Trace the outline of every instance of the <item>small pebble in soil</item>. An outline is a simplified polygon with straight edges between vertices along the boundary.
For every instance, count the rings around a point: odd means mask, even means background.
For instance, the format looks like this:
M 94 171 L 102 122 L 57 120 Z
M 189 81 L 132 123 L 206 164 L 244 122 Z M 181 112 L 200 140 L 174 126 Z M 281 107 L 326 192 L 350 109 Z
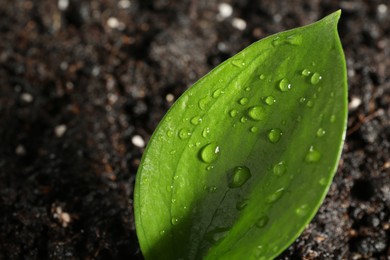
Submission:
M 58 219 L 60 223 L 61 223 L 64 228 L 68 226 L 68 225 L 71 221 L 71 217 L 69 213 L 63 211 L 63 209 L 59 206 L 57 206 L 53 215 L 53 219 L 54 218 Z
M 67 130 L 67 126 L 63 124 L 56 126 L 54 130 L 55 135 L 57 138 L 61 138 L 65 133 Z
M 126 9 L 130 7 L 131 6 L 131 2 L 128 0 L 120 0 L 118 3 L 118 7 L 122 9 Z
M 113 29 L 124 30 L 125 28 L 125 27 L 124 23 L 119 21 L 118 19 L 114 17 L 110 17 L 109 19 L 108 17 L 107 24 L 108 26 Z
M 23 102 L 27 103 L 31 103 L 34 99 L 34 98 L 31 94 L 27 93 L 22 93 L 20 96 L 20 98 Z
M 16 147 L 15 152 L 15 154 L 19 156 L 22 156 L 26 154 L 26 151 L 24 146 L 20 144 Z
M 134 135 L 131 140 L 133 145 L 134 145 L 141 148 L 145 147 L 145 142 L 143 138 L 139 135 Z
M 169 102 L 173 102 L 174 100 L 174 95 L 170 93 L 166 95 L 166 101 Z
M 247 25 L 245 21 L 243 19 L 239 18 L 233 18 L 232 22 L 232 26 L 237 29 L 241 31 L 245 30 L 245 29 Z
M 363 101 L 359 98 L 355 96 L 354 95 L 351 99 L 351 101 L 348 106 L 349 110 L 354 110 L 360 106 L 362 102 Z
M 58 9 L 62 11 L 64 11 L 68 8 L 69 4 L 69 0 L 58 0 Z
M 220 3 L 218 7 L 219 13 L 217 17 L 219 20 L 223 20 L 231 16 L 233 12 L 233 10 L 232 6 L 226 3 Z

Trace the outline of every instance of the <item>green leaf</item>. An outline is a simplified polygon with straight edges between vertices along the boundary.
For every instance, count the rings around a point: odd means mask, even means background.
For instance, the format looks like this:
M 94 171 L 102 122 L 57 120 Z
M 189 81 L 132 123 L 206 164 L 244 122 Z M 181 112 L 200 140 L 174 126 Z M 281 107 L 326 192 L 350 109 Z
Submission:
M 276 256 L 295 240 L 314 216 L 325 196 L 336 170 L 345 134 L 347 115 L 347 91 L 346 66 L 340 41 L 337 32 L 337 22 L 340 15 L 338 11 L 313 24 L 280 33 L 256 42 L 217 67 L 201 79 L 178 99 L 160 123 L 148 144 L 137 174 L 134 198 L 136 225 L 140 246 L 146 259 L 269 259 Z

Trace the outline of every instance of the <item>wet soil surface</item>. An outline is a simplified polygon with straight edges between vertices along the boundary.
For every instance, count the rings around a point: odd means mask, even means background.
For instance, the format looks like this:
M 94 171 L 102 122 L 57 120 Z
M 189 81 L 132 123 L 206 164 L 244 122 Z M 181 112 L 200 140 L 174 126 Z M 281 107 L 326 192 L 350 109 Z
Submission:
M 46 1 L 13 0 L 0 3 L 0 259 L 142 259 L 134 227 L 132 200 L 135 174 L 145 145 L 160 119 L 180 94 L 209 70 L 254 41 L 274 33 L 313 22 L 340 8 L 344 11 L 338 28 L 347 57 L 349 85 L 349 113 L 348 132 L 340 166 L 325 202 L 312 222 L 298 239 L 278 259 L 389 259 L 390 249 L 390 51 L 390 2 L 386 0 L 359 1 L 272 1 L 226 0 L 227 6 L 216 0 L 193 0 L 181 1 L 159 0 L 84 1 L 72 0 Z

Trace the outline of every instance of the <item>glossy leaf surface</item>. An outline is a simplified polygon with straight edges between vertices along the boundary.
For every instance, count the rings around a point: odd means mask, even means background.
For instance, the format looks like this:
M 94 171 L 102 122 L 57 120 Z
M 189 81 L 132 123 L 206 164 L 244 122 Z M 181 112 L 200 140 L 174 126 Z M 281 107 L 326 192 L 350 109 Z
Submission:
M 324 198 L 337 168 L 345 133 L 347 114 L 347 93 L 346 66 L 340 41 L 337 32 L 338 11 L 313 24 L 277 34 L 256 42 L 216 68 L 200 80 L 180 97 L 163 119 L 149 142 L 138 171 L 134 197 L 137 233 L 142 251 L 146 259 L 270 259 L 277 255 L 296 239 L 313 217 Z

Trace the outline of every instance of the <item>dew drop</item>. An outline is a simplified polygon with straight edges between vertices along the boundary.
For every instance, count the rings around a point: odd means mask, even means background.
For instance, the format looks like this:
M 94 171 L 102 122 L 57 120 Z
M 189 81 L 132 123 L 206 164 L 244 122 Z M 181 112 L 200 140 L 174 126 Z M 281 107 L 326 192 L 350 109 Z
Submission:
M 203 120 L 198 116 L 193 117 L 190 121 L 192 123 L 190 124 L 197 125 Z
M 230 181 L 229 186 L 231 188 L 236 188 L 240 187 L 246 183 L 250 178 L 251 177 L 251 173 L 249 168 L 244 166 L 238 166 L 234 168 L 232 177 Z
M 259 106 L 253 106 L 248 109 L 248 116 L 253 120 L 258 121 L 263 120 L 265 116 L 265 112 L 263 108 Z
M 274 105 L 272 104 L 276 103 L 276 99 L 272 96 L 268 96 L 263 99 L 266 104 L 269 105 Z
M 308 205 L 306 204 L 304 204 L 302 205 L 295 210 L 296 214 L 299 216 L 305 216 L 308 212 Z
M 259 79 L 264 80 L 265 79 L 265 75 L 264 74 L 260 74 Z
M 214 193 L 217 189 L 217 187 L 215 186 L 204 186 L 204 190 L 208 192 L 209 193 Z
M 215 142 L 211 142 L 213 143 L 210 143 L 201 148 L 199 155 L 201 160 L 206 163 L 210 163 L 215 161 L 218 157 L 220 150 L 219 151 L 219 147 Z
M 317 93 L 314 93 L 313 95 L 313 99 L 317 99 L 318 95 L 317 97 Z
M 333 114 L 330 118 L 330 122 L 332 123 L 335 122 L 336 116 L 334 115 Z
M 300 103 L 304 103 L 306 100 L 306 98 L 305 97 L 301 97 L 299 100 Z
M 245 88 L 245 91 L 249 92 L 251 89 L 252 88 L 249 87 Z
M 185 140 L 183 139 L 188 139 L 191 135 L 191 133 L 188 129 L 184 128 L 180 130 L 179 133 L 179 138 Z
M 173 225 L 177 225 L 179 221 L 180 220 L 176 217 L 172 217 L 171 220 L 171 224 Z
M 272 45 L 276 47 L 277 46 L 289 44 L 290 45 L 301 45 L 302 41 L 302 36 L 300 35 L 291 35 L 286 37 L 282 36 L 278 36 L 273 39 L 272 44 Z
M 166 134 L 168 137 L 172 137 L 174 133 L 172 130 L 168 130 L 166 133 Z
M 254 126 L 250 128 L 250 132 L 255 133 L 257 133 L 259 129 L 257 129 L 259 128 Z
M 311 77 L 310 80 L 311 84 L 315 85 L 319 83 L 322 78 L 322 77 L 319 73 L 315 72 Z
M 268 216 L 261 216 L 256 222 L 256 227 L 261 228 L 265 227 L 267 224 L 269 220 Z
M 222 93 L 223 95 L 223 91 L 219 90 L 221 89 L 217 89 L 213 92 L 212 97 L 214 98 L 218 98 Z
M 279 89 L 283 92 L 285 92 L 291 89 L 291 85 L 289 81 L 287 81 L 289 80 L 285 78 L 283 79 L 279 82 Z
M 306 76 L 306 77 L 310 75 L 311 73 L 308 69 L 303 69 L 305 70 L 302 70 L 301 74 L 303 75 L 301 76 Z
M 168 153 L 171 155 L 174 155 L 176 152 L 176 150 L 172 150 Z
M 210 132 L 210 128 L 209 127 L 205 127 L 202 132 L 202 136 L 205 138 L 207 138 L 208 137 Z
M 323 177 L 319 180 L 318 184 L 319 182 L 319 185 L 324 186 L 328 185 L 327 184 L 327 179 L 324 177 Z
M 312 106 L 313 108 L 314 103 L 312 102 L 314 101 L 308 100 L 306 104 L 306 106 L 311 108 Z
M 231 110 L 230 110 L 229 114 L 231 118 L 232 116 L 232 118 L 236 116 L 237 116 L 238 112 L 237 110 L 233 109 Z
M 239 99 L 238 102 L 239 104 L 243 105 L 247 104 L 249 100 L 247 99 L 249 98 L 244 98 L 246 97 Z
M 236 67 L 241 68 L 245 66 L 245 62 L 241 59 L 236 59 L 238 58 L 234 59 L 231 61 L 231 64 L 235 66 Z
M 206 167 L 206 170 L 209 171 L 213 169 L 215 167 L 211 165 L 210 165 Z
M 271 129 L 268 134 L 268 138 L 271 143 L 277 143 L 280 139 L 283 133 L 282 132 L 280 129 Z
M 275 202 L 280 199 L 280 198 L 283 194 L 284 190 L 284 188 L 281 188 L 277 190 L 266 198 L 266 202 L 270 204 L 274 203 Z
M 205 234 L 205 239 L 210 242 L 214 244 L 220 241 L 225 238 L 228 234 L 230 230 L 230 228 L 224 227 L 222 228 L 216 228 L 210 231 Z
M 248 120 L 247 117 L 243 116 L 242 116 L 240 120 L 241 123 L 244 123 Z
M 238 211 L 242 210 L 247 206 L 248 202 L 247 200 L 244 200 L 236 203 L 236 208 Z
M 321 137 L 325 135 L 326 131 L 322 128 L 319 128 L 316 133 L 317 138 L 318 137 Z
M 315 150 L 313 146 L 311 146 L 308 152 L 305 157 L 305 161 L 309 163 L 314 163 L 319 161 L 321 156 L 321 154 L 316 150 Z
M 284 161 L 282 161 L 278 163 L 273 166 L 273 173 L 277 176 L 281 176 L 285 173 L 287 169 Z
M 160 235 L 164 235 L 166 231 L 165 230 L 161 230 L 160 233 Z
M 210 100 L 208 96 L 205 97 L 199 100 L 198 105 L 201 110 L 206 110 L 207 107 L 210 102 Z

